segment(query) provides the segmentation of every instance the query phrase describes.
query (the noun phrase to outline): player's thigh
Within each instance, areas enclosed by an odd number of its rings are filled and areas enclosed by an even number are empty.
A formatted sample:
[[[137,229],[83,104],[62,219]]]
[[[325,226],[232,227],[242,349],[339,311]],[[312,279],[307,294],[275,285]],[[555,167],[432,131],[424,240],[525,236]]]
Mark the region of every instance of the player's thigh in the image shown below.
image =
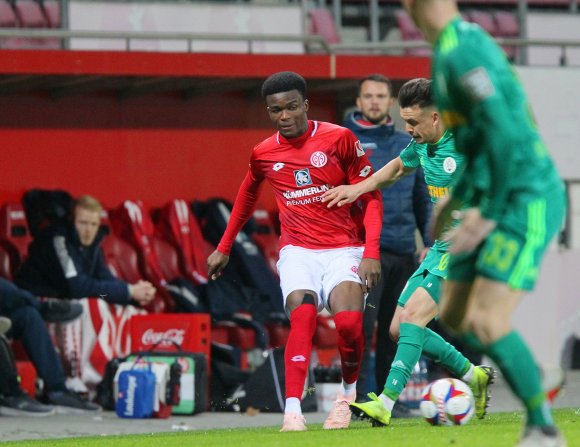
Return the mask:
[[[323,303],[320,298],[322,291],[322,277],[324,273],[325,266],[320,260],[318,254],[314,251],[292,246],[286,246],[280,252],[280,257],[278,261],[277,266],[280,278],[280,284],[284,301],[284,306],[287,312],[292,310],[302,302],[301,291],[313,291],[316,299],[315,304],[318,310],[322,310]]]
[[[406,303],[400,315],[400,323],[410,323],[419,326],[424,327],[438,314],[438,305],[430,293],[433,289],[433,283],[442,281],[440,280],[442,279],[430,274],[423,280],[423,283],[415,290]],[[427,286],[431,287],[431,291],[426,289]]]
[[[500,221],[495,229],[487,238],[479,251],[476,266],[477,274],[486,278],[507,284],[513,289],[522,290],[532,290],[537,279],[542,258],[549,243],[561,227],[565,207],[564,198],[555,192],[547,191],[544,197],[540,197],[522,194],[514,199],[505,215]]]
[[[361,285],[361,280],[357,273],[358,268],[362,259],[363,247],[346,247],[332,250],[328,250],[324,253],[326,265],[322,280],[322,292],[321,297],[325,307],[332,313],[335,314],[340,311],[351,310],[363,311],[364,307],[364,297]]]
[[[468,330],[473,331],[482,343],[489,344],[504,336],[512,330],[511,318],[514,311],[520,302],[523,294],[521,290],[514,289],[504,282],[498,281],[483,277],[477,277],[470,292],[469,304],[465,318]]]
[[[419,288],[423,289],[434,302],[436,304],[438,304],[440,299],[443,280],[443,278],[426,271],[421,272],[421,266],[415,274],[408,281],[399,298],[398,303],[399,306],[405,307],[411,298]]]
[[[446,326],[456,332],[464,332],[468,330],[465,322],[471,289],[472,289],[472,282],[462,282],[449,279],[443,283],[439,314],[440,321]]]

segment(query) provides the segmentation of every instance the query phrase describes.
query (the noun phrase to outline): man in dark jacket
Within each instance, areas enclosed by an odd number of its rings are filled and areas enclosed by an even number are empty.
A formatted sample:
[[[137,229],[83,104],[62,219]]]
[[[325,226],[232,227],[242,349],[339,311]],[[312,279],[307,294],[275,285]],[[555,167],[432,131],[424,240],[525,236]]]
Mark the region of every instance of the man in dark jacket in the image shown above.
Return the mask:
[[[16,284],[36,295],[63,298],[99,297],[111,304],[127,305],[132,300],[143,306],[147,305],[154,297],[156,289],[150,282],[141,280],[134,284],[129,284],[115,277],[106,265],[101,247],[101,243],[106,233],[100,227],[100,216],[102,208],[99,202],[92,197],[85,195],[75,201],[72,222],[68,224],[57,224],[47,228],[35,237],[29,247],[28,256],[16,277]]]
[[[431,204],[423,174],[418,170],[413,174],[405,177],[391,187],[382,191],[384,208],[383,223],[380,241],[382,274],[380,283],[370,291],[367,299],[363,323],[366,340],[366,344],[361,371],[357,385],[357,401],[366,401],[367,385],[367,374],[374,373],[378,389],[385,383],[387,373],[396,353],[397,344],[389,338],[389,327],[394,314],[399,296],[403,289],[407,280],[417,267],[415,230],[419,229],[425,248],[431,245],[428,229]],[[394,101],[393,88],[390,80],[381,74],[372,74],[359,81],[359,89],[356,104],[358,109],[347,116],[343,125],[353,131],[360,141],[374,169],[379,169],[398,156],[411,140],[408,133],[397,130],[389,113]],[[377,323],[376,353],[375,371],[369,371],[368,365],[375,322]],[[404,407],[398,404],[393,413],[393,417],[405,415]],[[426,250],[420,256],[425,256]]]

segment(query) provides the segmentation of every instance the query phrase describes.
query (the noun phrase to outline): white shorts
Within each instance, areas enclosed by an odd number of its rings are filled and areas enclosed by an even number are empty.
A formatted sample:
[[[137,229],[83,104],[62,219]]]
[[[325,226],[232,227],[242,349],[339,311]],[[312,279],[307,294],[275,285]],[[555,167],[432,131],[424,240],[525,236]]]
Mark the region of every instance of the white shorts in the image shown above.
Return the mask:
[[[288,295],[295,290],[311,290],[317,293],[318,299],[317,307],[319,312],[324,308],[330,311],[328,301],[330,294],[335,287],[342,282],[347,281],[355,282],[360,284],[361,280],[357,273],[358,268],[361,263],[364,247],[349,247],[333,249],[317,250],[303,248],[289,245],[280,250],[280,256],[277,265],[285,308]]]

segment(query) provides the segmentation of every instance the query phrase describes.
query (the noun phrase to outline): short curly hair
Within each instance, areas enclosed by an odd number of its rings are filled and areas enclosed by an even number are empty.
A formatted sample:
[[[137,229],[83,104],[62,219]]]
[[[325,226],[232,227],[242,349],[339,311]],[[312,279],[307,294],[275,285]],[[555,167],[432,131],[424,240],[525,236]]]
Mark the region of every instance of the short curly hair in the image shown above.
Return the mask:
[[[278,93],[296,90],[300,93],[303,99],[305,99],[307,90],[306,86],[306,82],[302,76],[294,72],[288,71],[282,71],[274,74],[268,77],[263,83],[261,91],[262,98],[265,100],[267,96]]]

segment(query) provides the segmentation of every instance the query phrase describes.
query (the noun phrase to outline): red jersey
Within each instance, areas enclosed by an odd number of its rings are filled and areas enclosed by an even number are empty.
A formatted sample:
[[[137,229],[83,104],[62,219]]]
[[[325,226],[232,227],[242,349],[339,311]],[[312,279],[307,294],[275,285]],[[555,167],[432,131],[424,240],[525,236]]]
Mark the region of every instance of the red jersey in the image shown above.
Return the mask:
[[[264,179],[268,180],[274,191],[280,213],[281,235],[279,247],[293,245],[310,249],[325,249],[366,245],[364,257],[379,259],[379,237],[382,224],[382,201],[378,190],[360,197],[363,207],[363,218],[366,242],[362,240],[360,230],[351,211],[351,205],[329,208],[321,200],[322,194],[333,186],[358,183],[373,173],[371,165],[355,135],[346,128],[325,122],[309,121],[308,131],[299,137],[288,140],[278,132],[255,146],[251,156],[249,170],[241,186],[225,233],[218,247],[219,252],[229,254],[234,239],[254,210],[258,195],[259,186]]]

